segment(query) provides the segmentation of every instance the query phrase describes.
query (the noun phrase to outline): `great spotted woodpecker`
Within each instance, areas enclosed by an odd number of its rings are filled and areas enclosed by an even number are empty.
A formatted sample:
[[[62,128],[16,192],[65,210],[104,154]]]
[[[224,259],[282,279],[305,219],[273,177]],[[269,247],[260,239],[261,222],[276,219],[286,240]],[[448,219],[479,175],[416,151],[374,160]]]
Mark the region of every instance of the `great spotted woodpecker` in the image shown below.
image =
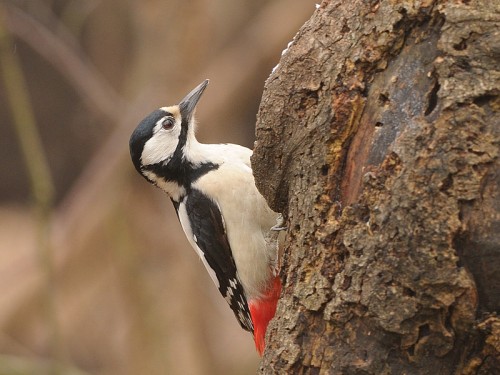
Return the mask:
[[[235,144],[201,144],[195,137],[195,126],[194,111],[199,100],[208,84],[207,79],[195,88],[177,105],[157,109],[142,120],[130,138],[130,153],[135,168],[145,179],[168,194],[176,210],[180,223],[189,242],[199,256],[218,289],[233,311],[242,328],[253,333],[257,350],[261,356],[265,347],[264,339],[268,324],[274,315],[281,288],[280,280],[276,273],[277,252],[275,238],[270,231],[277,221],[279,216],[270,209],[255,185],[250,163],[251,150]]]

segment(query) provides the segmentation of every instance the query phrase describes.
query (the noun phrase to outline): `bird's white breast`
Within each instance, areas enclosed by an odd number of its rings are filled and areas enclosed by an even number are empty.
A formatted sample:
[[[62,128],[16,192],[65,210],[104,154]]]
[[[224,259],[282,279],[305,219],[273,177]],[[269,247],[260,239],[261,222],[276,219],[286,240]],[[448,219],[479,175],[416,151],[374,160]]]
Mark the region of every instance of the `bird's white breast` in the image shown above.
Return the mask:
[[[226,227],[227,234],[241,282],[249,299],[260,296],[268,281],[271,274],[270,266],[276,257],[275,249],[269,249],[266,243],[265,236],[276,222],[277,214],[270,209],[264,199],[256,188],[250,164],[251,150],[239,146],[227,144],[229,145],[202,145],[210,146],[209,153],[217,153],[219,168],[200,177],[192,186],[197,189],[215,201],[220,208]]]

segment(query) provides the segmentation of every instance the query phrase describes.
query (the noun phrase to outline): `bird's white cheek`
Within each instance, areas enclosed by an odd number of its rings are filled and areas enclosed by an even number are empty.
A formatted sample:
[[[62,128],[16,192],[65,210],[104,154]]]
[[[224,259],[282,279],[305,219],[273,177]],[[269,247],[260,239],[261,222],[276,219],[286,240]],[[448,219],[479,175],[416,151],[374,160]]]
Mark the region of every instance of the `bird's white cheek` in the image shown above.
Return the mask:
[[[141,160],[143,165],[150,165],[158,163],[166,159],[173,154],[176,148],[178,140],[178,135],[175,134],[175,130],[169,132],[165,132],[163,131],[155,135],[145,143],[143,151],[141,156]]]

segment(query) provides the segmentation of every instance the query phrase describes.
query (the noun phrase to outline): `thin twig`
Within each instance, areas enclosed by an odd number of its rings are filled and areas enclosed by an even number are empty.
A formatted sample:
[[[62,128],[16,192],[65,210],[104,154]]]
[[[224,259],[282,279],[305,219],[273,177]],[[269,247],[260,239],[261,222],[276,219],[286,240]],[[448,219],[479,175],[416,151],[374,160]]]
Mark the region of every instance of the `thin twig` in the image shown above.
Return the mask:
[[[45,299],[51,349],[56,362],[62,362],[63,357],[56,310],[55,293],[54,270],[52,259],[52,249],[50,241],[51,225],[51,218],[54,194],[53,183],[49,167],[37,127],[27,89],[26,83],[18,57],[13,51],[13,45],[8,34],[3,27],[5,16],[0,7],[0,67],[8,102],[12,113],[14,129],[17,135],[28,174],[35,207],[37,230],[37,242],[42,271],[45,275]],[[58,367],[54,365],[52,373],[59,373]]]
[[[7,15],[5,19],[5,25],[10,32],[25,41],[32,48],[53,65],[55,69],[65,76],[84,100],[92,111],[102,114],[114,122],[119,121],[125,104],[123,100],[119,95],[107,82],[88,59],[61,23],[54,20],[57,24],[58,35],[23,11],[11,5],[4,5]]]

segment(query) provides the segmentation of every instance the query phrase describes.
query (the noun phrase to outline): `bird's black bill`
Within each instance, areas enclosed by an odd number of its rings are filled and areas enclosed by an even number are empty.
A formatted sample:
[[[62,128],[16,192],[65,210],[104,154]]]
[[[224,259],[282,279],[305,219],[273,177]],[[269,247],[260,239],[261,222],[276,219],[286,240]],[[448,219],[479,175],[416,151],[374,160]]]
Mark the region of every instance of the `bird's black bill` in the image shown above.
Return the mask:
[[[195,88],[180,102],[179,106],[181,113],[182,119],[189,122],[191,118],[195,108],[197,104],[209,82],[208,78],[200,84]]]

